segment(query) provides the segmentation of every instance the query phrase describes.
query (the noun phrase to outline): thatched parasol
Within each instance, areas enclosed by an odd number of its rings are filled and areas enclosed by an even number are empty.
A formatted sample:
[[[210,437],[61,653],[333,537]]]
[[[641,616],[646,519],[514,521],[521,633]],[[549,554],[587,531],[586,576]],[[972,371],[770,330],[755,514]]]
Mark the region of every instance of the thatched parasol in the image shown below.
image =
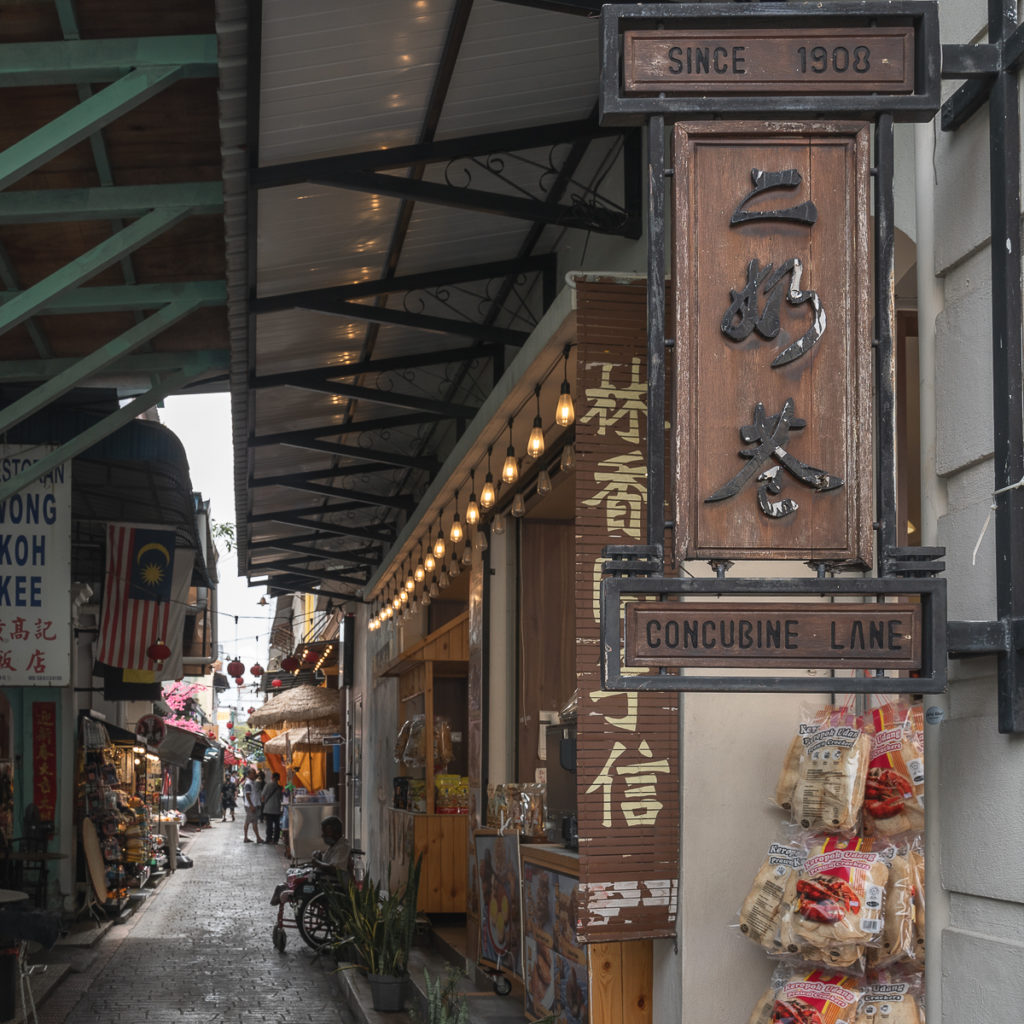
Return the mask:
[[[298,726],[280,733],[269,740],[264,744],[264,751],[278,756],[284,756],[288,751],[297,752],[323,751],[322,738],[336,731],[336,724],[331,726],[320,725]]]
[[[340,723],[340,696],[338,691],[310,685],[300,685],[276,695],[249,716],[248,725],[253,728],[281,728],[286,722],[292,724],[321,723],[325,725]]]

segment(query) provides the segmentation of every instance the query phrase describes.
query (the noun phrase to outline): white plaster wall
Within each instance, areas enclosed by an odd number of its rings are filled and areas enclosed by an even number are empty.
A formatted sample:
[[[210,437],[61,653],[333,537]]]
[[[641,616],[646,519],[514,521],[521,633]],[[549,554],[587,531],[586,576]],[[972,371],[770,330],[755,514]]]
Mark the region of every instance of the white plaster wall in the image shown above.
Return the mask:
[[[930,1024],[975,1021],[993,1024],[1019,1024],[1024,1018],[1024,879],[1020,871],[1024,838],[1024,737],[1000,736],[997,727],[996,660],[984,658],[950,662],[949,713],[940,726],[942,758],[929,762],[929,799],[939,799],[941,825],[929,869],[929,900],[947,915],[938,958],[929,959],[929,972],[941,972],[941,1006],[928,1005]],[[992,389],[1003,385],[993,379],[991,351],[991,290],[989,260],[988,120],[985,108],[954,134],[936,130],[932,169],[935,175],[936,273],[942,277],[945,308],[936,323],[936,466],[947,485],[949,508],[939,523],[939,543],[945,545],[950,619],[991,620],[996,616],[994,523],[989,518],[993,487]],[[943,43],[981,41],[988,13],[982,0],[941,0],[939,15]],[[944,98],[960,83],[943,83]]]
[[[773,966],[769,959],[734,927],[736,915],[770,843],[779,838],[787,814],[772,804],[778,773],[808,697],[791,694],[720,694],[688,693],[683,698],[681,888],[680,917],[682,988],[681,1012],[676,1016],[656,999],[658,1022],[679,1021],[688,1024],[746,1021],[769,980]]]

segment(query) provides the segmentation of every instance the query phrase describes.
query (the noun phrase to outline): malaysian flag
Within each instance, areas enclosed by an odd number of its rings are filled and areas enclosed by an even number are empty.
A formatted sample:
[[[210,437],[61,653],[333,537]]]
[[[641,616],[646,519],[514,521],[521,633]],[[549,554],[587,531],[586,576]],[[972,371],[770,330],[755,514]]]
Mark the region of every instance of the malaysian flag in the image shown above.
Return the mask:
[[[176,549],[174,530],[166,527],[108,523],[106,571],[98,647],[96,674],[109,680],[118,675],[122,683],[149,684],[181,677],[184,621],[193,564],[193,552],[189,549]],[[146,650],[157,641],[162,641],[171,649],[171,656],[161,664],[149,657]]]

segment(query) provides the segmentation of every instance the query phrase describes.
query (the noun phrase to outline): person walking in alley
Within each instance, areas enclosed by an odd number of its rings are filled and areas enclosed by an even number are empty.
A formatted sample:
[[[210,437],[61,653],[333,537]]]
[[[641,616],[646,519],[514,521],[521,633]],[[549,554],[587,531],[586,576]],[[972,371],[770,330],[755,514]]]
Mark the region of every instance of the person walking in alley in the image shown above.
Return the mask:
[[[224,778],[221,789],[222,817],[221,822],[226,821],[229,813],[231,821],[235,821],[235,815],[237,803],[237,784],[232,776],[229,772]]]
[[[261,788],[257,780],[257,774],[254,768],[249,768],[246,774],[246,779],[243,785],[243,805],[245,812],[243,842],[248,843],[254,841],[248,837],[250,825],[252,826],[256,843],[262,843],[258,828],[259,818],[261,811]]]
[[[266,842],[275,846],[279,842],[281,830],[280,826],[283,790],[280,784],[280,774],[275,772],[267,783],[263,786],[261,795],[262,811],[266,826]]]

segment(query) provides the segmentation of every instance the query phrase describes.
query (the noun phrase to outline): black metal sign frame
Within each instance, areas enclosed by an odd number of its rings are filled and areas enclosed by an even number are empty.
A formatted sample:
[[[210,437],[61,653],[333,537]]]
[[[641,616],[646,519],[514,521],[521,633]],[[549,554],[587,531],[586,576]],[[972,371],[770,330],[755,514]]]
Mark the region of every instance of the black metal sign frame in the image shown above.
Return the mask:
[[[897,547],[895,441],[893,130],[895,119],[929,121],[939,107],[939,46],[936,3],[894,3],[766,4],[696,4],[608,6],[603,9],[602,121],[607,124],[646,121],[650,186],[648,220],[648,470],[647,544],[609,548],[601,590],[602,688],[610,690],[667,690],[829,692],[837,684],[820,676],[703,676],[680,670],[638,676],[622,672],[622,601],[634,595],[662,598],[692,594],[889,597],[918,595],[923,605],[923,663],[920,675],[843,677],[842,692],[940,692],[946,686],[946,581],[936,577],[944,568],[941,548]],[[866,117],[875,123],[874,192],[874,378],[877,403],[876,514],[876,578],[838,578],[830,574],[843,567],[817,563],[817,578],[796,580],[726,578],[731,562],[715,562],[717,580],[664,578],[664,562],[665,516],[665,432],[649,425],[665,423],[665,356],[675,343],[665,333],[665,180],[670,173],[665,156],[665,122],[686,117],[726,117]],[[625,97],[621,95],[623,34],[628,28],[721,27],[738,26],[883,24],[887,18],[915,25],[914,94],[779,95],[655,96]]]
[[[944,691],[947,682],[945,636],[946,610],[945,580],[933,578],[908,580],[899,578],[841,579],[703,579],[612,577],[601,581],[602,689],[619,691],[666,691],[846,693],[931,693]],[[700,675],[696,669],[663,671],[656,674],[631,674],[622,669],[624,610],[630,599],[664,601],[682,597],[713,597],[722,599],[723,615],[729,611],[728,597],[781,597],[800,599],[857,595],[866,599],[873,598],[918,596],[922,606],[921,670],[913,676],[877,674],[835,677],[818,675]],[[785,611],[786,604],[765,605]],[[749,672],[749,665],[738,668],[738,672]]]
[[[937,3],[924,0],[905,0],[821,3],[798,0],[789,3],[647,4],[604,5],[601,15],[602,78],[599,110],[602,125],[638,124],[652,115],[671,117],[728,116],[738,118],[847,118],[870,120],[885,112],[899,121],[930,121],[940,103],[940,48]],[[768,28],[801,30],[862,28],[867,31],[889,27],[911,27],[913,34],[913,91],[905,92],[828,91],[822,74],[822,91],[774,92],[767,87],[744,92],[673,94],[651,90],[644,95],[629,95],[624,82],[626,32],[668,29],[677,31],[721,29],[724,37],[742,30],[753,33]],[[808,64],[808,76],[813,83],[816,65]]]

